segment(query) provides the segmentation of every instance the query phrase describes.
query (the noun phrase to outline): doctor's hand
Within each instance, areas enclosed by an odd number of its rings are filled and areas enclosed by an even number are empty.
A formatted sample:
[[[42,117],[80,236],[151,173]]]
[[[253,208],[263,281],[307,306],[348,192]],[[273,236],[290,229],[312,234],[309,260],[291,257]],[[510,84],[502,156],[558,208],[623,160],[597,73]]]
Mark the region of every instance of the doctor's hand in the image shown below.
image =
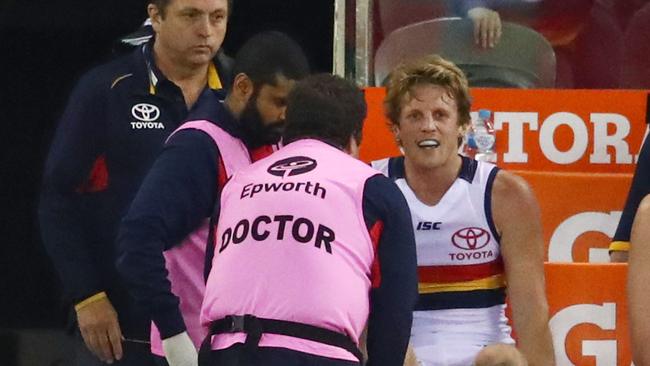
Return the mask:
[[[167,338],[162,341],[162,345],[166,360],[170,366],[198,366],[198,352],[187,332],[183,332],[174,336]]]

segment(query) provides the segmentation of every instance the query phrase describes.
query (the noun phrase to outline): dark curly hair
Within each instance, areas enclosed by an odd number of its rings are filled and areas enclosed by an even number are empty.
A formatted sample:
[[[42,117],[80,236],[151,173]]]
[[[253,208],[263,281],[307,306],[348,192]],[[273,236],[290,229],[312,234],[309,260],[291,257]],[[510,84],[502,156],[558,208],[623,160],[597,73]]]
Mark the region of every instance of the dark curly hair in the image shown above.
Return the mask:
[[[297,84],[289,95],[286,114],[286,125],[283,140],[286,144],[302,138],[314,138],[334,145],[340,148],[347,147],[351,136],[360,145],[363,122],[366,116],[367,108],[363,92],[356,86],[350,82],[340,77],[327,74],[317,74],[306,78]]]

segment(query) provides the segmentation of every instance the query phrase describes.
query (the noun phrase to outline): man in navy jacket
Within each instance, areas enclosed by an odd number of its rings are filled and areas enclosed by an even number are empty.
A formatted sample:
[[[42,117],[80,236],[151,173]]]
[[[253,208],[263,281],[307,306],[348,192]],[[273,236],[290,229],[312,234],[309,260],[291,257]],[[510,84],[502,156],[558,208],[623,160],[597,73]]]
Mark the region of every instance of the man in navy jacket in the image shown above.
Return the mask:
[[[39,216],[43,241],[63,282],[69,300],[74,306],[81,337],[87,348],[80,344],[77,362],[81,365],[100,365],[101,361],[126,365],[146,365],[152,362],[148,345],[140,343],[149,337],[150,319],[134,305],[118,277],[114,264],[114,242],[119,221],[125,212],[146,173],[168,135],[178,127],[192,109],[197,108],[199,96],[208,103],[217,103],[222,84],[228,83],[228,72],[223,56],[217,56],[225,35],[229,9],[227,0],[151,0],[148,9],[155,35],[152,40],[137,48],[130,54],[93,69],[82,77],[72,94],[61,120],[46,163]]]

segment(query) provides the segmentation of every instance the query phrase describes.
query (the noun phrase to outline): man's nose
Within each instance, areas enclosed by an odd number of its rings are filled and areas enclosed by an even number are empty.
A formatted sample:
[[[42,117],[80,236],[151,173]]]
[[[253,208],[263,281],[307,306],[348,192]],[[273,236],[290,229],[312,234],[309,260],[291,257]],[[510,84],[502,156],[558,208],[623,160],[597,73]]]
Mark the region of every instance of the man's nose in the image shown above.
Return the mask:
[[[422,124],[422,129],[426,131],[430,131],[435,130],[437,126],[436,122],[431,114],[427,114],[424,118]]]
[[[206,38],[210,36],[211,34],[211,26],[210,22],[209,15],[203,15],[205,16],[201,16],[199,20],[197,20],[198,24],[197,25],[199,35]]]

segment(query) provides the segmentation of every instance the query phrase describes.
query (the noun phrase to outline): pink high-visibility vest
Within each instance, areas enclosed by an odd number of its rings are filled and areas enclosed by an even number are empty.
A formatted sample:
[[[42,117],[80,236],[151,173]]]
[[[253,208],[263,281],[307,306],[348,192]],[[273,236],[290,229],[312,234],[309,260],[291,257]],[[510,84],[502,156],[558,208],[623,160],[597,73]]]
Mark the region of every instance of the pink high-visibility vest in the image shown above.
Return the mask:
[[[362,204],[365,181],[379,172],[334,147],[316,140],[306,139],[290,143],[272,155],[238,171],[224,187],[221,197],[221,210],[216,231],[216,247],[200,318],[204,325],[229,315],[251,314],[258,317],[291,321],[322,327],[347,335],[356,342],[365,326],[369,311],[369,293],[371,286],[371,267],[375,257],[375,250],[363,217]],[[280,347],[331,358],[358,361],[353,355],[344,349],[308,340],[273,334],[262,334],[259,347]],[[212,339],[212,349],[222,349],[245,341],[246,333],[217,334]]]
[[[171,283],[172,291],[180,300],[180,309],[189,335],[198,349],[207,333],[207,328],[202,326],[199,321],[200,309],[205,290],[204,274],[205,254],[209,228],[209,218],[206,218],[199,228],[187,236],[182,243],[164,252],[168,277]],[[205,120],[186,122],[169,136],[171,137],[180,130],[193,129],[203,131],[211,137],[218,147],[223,169],[220,173],[225,172],[226,177],[220,177],[220,181],[224,182],[236,171],[251,164],[248,151],[243,143],[213,123]],[[164,356],[160,334],[154,323],[152,321],[151,336],[151,350],[154,355]]]

